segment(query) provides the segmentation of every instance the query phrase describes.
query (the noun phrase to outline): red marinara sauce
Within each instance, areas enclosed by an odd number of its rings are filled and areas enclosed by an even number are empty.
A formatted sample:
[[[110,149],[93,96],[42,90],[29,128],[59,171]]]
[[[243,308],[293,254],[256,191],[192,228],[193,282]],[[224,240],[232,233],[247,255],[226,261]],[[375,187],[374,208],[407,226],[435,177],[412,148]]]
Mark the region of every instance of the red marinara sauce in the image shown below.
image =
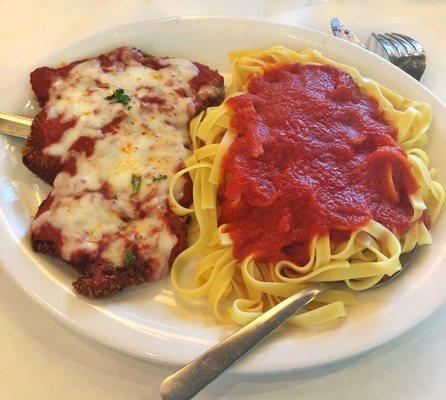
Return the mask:
[[[266,70],[263,76],[254,78],[249,82],[247,92],[227,101],[235,114],[231,124],[238,136],[228,151],[223,162],[225,181],[220,191],[221,212],[219,223],[228,223],[228,231],[234,243],[234,256],[240,260],[252,254],[259,262],[276,262],[280,260],[289,260],[301,265],[309,260],[309,244],[315,235],[329,235],[332,241],[337,242],[373,219],[401,235],[409,229],[413,212],[408,196],[416,191],[418,187],[406,154],[396,143],[397,131],[385,121],[376,101],[362,93],[349,74],[332,65],[281,64]]]

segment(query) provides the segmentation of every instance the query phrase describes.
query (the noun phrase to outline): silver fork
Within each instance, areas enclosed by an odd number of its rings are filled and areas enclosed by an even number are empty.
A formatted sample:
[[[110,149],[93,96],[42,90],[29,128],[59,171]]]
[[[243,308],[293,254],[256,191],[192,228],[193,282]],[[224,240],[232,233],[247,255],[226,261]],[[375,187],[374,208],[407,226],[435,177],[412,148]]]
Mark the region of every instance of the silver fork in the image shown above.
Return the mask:
[[[372,33],[372,35],[382,47],[386,53],[390,62],[398,67],[416,79],[420,80],[426,68],[426,57],[424,49],[418,41],[406,35],[397,33],[386,33],[384,34]],[[368,47],[363,43],[357,37],[338,17],[331,19],[331,27],[334,35],[347,40],[364,48],[370,50],[370,46]]]
[[[160,395],[163,400],[189,400],[218,376],[290,318],[300,309],[313,300],[321,293],[328,289],[332,286],[315,283],[311,283],[304,289],[286,299],[231,335],[222,340],[209,350],[163,381],[160,388]],[[370,289],[386,285],[397,276],[408,266],[417,250],[417,246],[411,251],[400,256],[401,269],[391,276],[386,275]]]
[[[420,80],[426,68],[426,57],[424,49],[418,41],[406,35],[395,33],[388,33],[382,34],[372,33],[372,35],[381,45],[392,63],[416,79]]]

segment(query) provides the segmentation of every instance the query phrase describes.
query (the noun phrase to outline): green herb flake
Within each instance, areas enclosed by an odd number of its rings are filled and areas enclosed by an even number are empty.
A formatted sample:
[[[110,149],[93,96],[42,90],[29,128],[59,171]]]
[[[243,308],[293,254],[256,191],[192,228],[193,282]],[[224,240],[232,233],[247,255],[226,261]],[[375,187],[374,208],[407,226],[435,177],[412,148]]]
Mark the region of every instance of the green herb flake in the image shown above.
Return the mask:
[[[133,254],[131,250],[127,250],[124,255],[124,261],[125,265],[129,265],[133,263],[134,262],[136,258],[134,254]]]
[[[139,193],[141,185],[141,176],[139,175],[132,174],[131,183],[133,192],[135,193]]]
[[[125,106],[127,106],[131,99],[130,95],[125,94],[124,89],[120,88],[114,91],[113,94],[106,97],[106,100],[111,100],[116,103],[119,103]]]
[[[167,179],[167,175],[161,174],[157,176],[154,176],[153,178],[153,182],[156,182]]]

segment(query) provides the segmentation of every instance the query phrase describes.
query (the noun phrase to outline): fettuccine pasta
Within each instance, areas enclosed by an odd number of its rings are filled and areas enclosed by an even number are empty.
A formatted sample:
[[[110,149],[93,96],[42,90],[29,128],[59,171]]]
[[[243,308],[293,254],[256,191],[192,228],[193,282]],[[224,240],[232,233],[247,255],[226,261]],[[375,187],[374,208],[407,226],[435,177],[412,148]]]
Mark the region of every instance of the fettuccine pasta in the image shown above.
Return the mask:
[[[207,298],[212,312],[219,320],[244,325],[311,282],[330,284],[343,281],[345,290],[339,285],[325,292],[289,321],[295,326],[311,326],[327,322],[346,315],[345,307],[357,303],[351,291],[359,291],[372,287],[386,275],[394,275],[401,267],[398,257],[417,246],[431,243],[431,236],[425,220],[435,221],[444,201],[444,189],[435,179],[436,172],[428,167],[428,157],[421,147],[427,143],[427,134],[431,121],[431,109],[429,105],[406,98],[370,79],[361,76],[355,68],[332,61],[314,50],[294,51],[281,46],[276,46],[265,50],[239,51],[232,53],[232,83],[228,91],[230,98],[246,92],[248,83],[252,77],[262,76],[266,68],[285,63],[330,64],[348,73],[363,93],[376,100],[385,120],[398,130],[397,143],[407,154],[418,189],[408,197],[413,211],[410,229],[403,235],[393,232],[373,219],[353,232],[341,243],[333,243],[328,235],[314,236],[309,245],[308,262],[302,265],[286,260],[271,262],[258,262],[253,254],[241,260],[234,256],[233,241],[226,224],[219,224],[219,187],[225,178],[222,173],[222,165],[225,155],[238,134],[231,123],[234,113],[226,100],[220,106],[207,109],[193,120],[190,126],[193,154],[187,159],[185,168],[177,173],[171,182],[169,200],[172,210],[179,215],[189,215],[191,219],[189,226],[189,247],[176,258],[172,267],[171,280],[177,293],[187,299]],[[180,205],[174,195],[175,184],[187,173],[193,181],[193,204],[189,209]],[[190,262],[194,267],[194,282],[188,282],[183,275],[186,267]]]

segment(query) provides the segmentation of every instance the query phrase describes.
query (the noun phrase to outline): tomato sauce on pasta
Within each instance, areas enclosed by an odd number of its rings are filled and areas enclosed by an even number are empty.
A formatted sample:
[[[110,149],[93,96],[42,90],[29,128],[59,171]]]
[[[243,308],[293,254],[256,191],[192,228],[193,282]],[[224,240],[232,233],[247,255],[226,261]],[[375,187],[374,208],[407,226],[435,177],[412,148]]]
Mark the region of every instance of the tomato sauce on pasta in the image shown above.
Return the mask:
[[[408,157],[396,142],[397,130],[386,123],[374,99],[362,93],[349,74],[333,66],[294,63],[276,66],[266,70],[263,76],[251,79],[244,94],[229,99],[228,103],[235,113],[231,126],[239,134],[229,149],[223,163],[223,173],[228,176],[221,199],[221,222],[229,225],[227,229],[233,241],[235,258],[241,259],[254,254],[256,261],[267,262],[287,260],[303,265],[308,261],[310,243],[313,237],[323,235],[340,236],[339,231],[350,233],[373,219],[393,231],[403,234],[410,228],[413,211],[408,196],[417,190],[418,185],[412,173]]]

